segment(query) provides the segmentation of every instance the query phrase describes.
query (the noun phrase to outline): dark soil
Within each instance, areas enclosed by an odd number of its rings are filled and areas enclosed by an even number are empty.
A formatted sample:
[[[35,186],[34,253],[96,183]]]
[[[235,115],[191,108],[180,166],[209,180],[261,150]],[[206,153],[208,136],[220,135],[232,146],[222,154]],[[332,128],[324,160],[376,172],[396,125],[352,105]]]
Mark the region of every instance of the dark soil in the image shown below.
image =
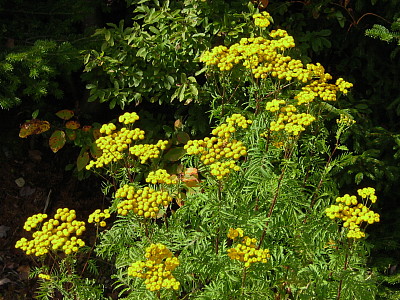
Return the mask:
[[[0,150],[0,284],[0,300],[34,299],[36,284],[36,279],[28,279],[29,270],[37,264],[34,259],[26,255],[19,249],[15,249],[15,242],[23,237],[30,238],[30,234],[23,229],[24,222],[31,215],[45,212],[50,216],[54,214],[57,209],[66,207],[77,211],[77,220],[87,220],[87,216],[97,208],[104,208],[109,205],[100,191],[100,181],[92,175],[86,180],[79,181],[72,171],[65,171],[65,166],[69,163],[74,162],[80,149],[74,149],[72,145],[67,145],[55,154],[48,148],[46,138],[42,136],[34,136],[24,139],[18,138],[19,124],[23,123],[13,111],[0,111],[0,135],[1,139]],[[94,232],[88,229],[83,238],[88,244],[93,240]]]

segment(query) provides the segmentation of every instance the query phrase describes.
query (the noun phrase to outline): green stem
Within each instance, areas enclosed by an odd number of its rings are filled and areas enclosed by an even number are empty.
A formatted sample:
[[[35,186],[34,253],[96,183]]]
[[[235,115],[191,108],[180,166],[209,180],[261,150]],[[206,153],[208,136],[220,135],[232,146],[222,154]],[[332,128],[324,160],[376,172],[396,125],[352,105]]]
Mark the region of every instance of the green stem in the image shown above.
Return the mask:
[[[247,269],[248,268],[244,267],[242,273],[241,291],[241,293],[242,297],[244,294],[245,283],[247,271]]]
[[[218,205],[218,211],[220,211],[221,204],[222,198],[222,184],[220,180],[218,183],[217,197]],[[215,252],[218,256],[219,248],[219,242],[220,226],[218,226],[216,231],[215,246]]]

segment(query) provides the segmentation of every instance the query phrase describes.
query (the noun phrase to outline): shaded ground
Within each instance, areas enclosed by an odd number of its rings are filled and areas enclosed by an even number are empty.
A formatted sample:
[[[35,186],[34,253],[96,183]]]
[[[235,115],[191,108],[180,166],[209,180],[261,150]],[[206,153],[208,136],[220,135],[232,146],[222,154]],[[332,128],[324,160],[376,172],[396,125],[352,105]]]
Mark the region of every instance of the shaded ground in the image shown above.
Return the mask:
[[[94,176],[84,181],[78,181],[71,171],[64,171],[65,165],[70,161],[62,161],[60,157],[75,157],[76,151],[69,146],[59,151],[72,152],[67,155],[54,154],[45,144],[45,139],[41,137],[30,137],[21,140],[18,136],[20,122],[13,111],[0,111],[0,136],[1,140],[0,149],[0,294],[0,300],[33,299],[35,291],[35,279],[28,279],[29,270],[34,266],[34,261],[27,256],[20,250],[14,247],[16,241],[23,237],[30,238],[29,234],[23,229],[24,222],[31,215],[45,212],[51,216],[59,208],[66,207],[77,210],[77,219],[84,220],[96,208],[102,208],[108,205],[101,194],[99,182]],[[93,234],[89,231],[84,237],[88,242]]]

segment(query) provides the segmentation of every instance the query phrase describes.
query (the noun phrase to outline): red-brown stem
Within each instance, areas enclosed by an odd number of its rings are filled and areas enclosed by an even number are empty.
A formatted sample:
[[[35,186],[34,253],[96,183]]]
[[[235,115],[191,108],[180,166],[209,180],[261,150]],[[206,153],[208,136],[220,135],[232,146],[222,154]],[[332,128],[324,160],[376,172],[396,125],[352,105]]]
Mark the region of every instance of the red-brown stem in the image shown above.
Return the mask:
[[[284,167],[278,180],[278,185],[273,199],[271,203],[269,211],[267,216],[268,220],[271,216],[273,211],[276,204],[280,189],[282,183],[286,168]],[[258,245],[257,248],[258,249],[260,248],[263,241],[264,240],[269,221],[267,220],[264,228]]]
[[[341,296],[341,294],[343,281],[342,278],[339,282],[338,290],[336,299],[339,300]],[[347,270],[348,264],[348,253],[347,251],[345,257],[344,270]],[[348,251],[351,249],[347,249]]]
[[[314,193],[310,204],[310,205],[311,210],[314,205],[319,191],[322,186],[325,177],[326,175],[324,170],[324,173],[323,173],[316,189]],[[325,166],[325,170],[327,170],[337,149],[339,145],[339,141],[337,139],[335,146],[335,147],[329,157],[327,162]]]
[[[281,186],[284,176],[286,168],[286,166],[285,165],[282,169],[280,176],[278,180],[278,184],[275,193],[274,197],[271,203],[267,218],[268,219],[270,218],[272,214],[277,201]],[[290,150],[286,149],[284,159],[288,159],[292,156],[294,149],[294,144],[298,138],[297,136],[297,138],[293,140],[293,144]],[[266,230],[268,226],[269,221],[267,220],[260,239],[257,249],[259,249],[261,246],[266,234]]]
[[[96,233],[95,240],[89,252],[87,259],[83,268],[81,272],[81,276],[82,276],[86,268],[90,257],[93,251],[96,244],[96,241],[98,237],[99,230],[99,226],[97,223],[96,228]]]
[[[218,227],[216,232],[215,245],[215,253],[218,254],[219,250],[219,239],[220,227]],[[218,206],[222,205],[221,204],[222,198],[222,185],[221,181],[219,181],[218,188],[218,194],[217,192],[218,197],[217,202],[218,200]]]

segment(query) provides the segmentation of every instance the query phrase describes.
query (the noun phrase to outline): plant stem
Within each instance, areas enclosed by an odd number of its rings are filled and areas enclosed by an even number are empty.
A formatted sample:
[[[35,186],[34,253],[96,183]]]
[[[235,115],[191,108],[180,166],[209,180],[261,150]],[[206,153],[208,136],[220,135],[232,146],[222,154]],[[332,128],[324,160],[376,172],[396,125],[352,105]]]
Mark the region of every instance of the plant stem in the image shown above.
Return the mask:
[[[276,204],[280,189],[284,176],[286,168],[287,167],[284,167],[281,172],[281,174],[278,180],[278,185],[276,189],[274,197],[271,203],[269,211],[267,216],[268,220],[271,216],[273,211]],[[257,249],[260,249],[262,243],[265,237],[266,231],[269,221],[267,220],[264,227]]]
[[[328,171],[327,171],[331,163],[333,156],[335,153],[339,145],[339,140],[337,140],[334,148],[330,155],[326,164],[320,180],[316,189],[312,197],[311,204],[310,202],[310,207],[311,209],[314,205],[320,189],[321,188],[324,181],[325,177],[328,173]]]
[[[241,294],[243,297],[244,293],[245,281],[246,279],[247,269],[248,268],[244,267],[242,273],[241,291]]]
[[[275,194],[271,203],[269,211],[267,216],[267,220],[264,227],[257,249],[260,249],[261,246],[266,234],[266,230],[268,226],[269,221],[268,220],[271,216],[275,207],[280,190],[281,186],[285,173],[286,169],[286,165],[282,168],[280,176],[278,179],[278,184],[276,189]],[[297,142],[298,136],[297,138],[293,140],[293,144],[291,148],[285,150],[285,154],[284,159],[287,160],[291,157],[294,151],[294,147],[296,140]]]
[[[82,267],[81,276],[82,276],[84,272],[85,271],[88,264],[88,262],[90,258],[96,244],[97,239],[98,239],[99,230],[99,226],[97,223],[96,228],[96,230],[95,241],[94,241],[92,246],[90,250],[89,249],[89,253],[83,268]]]
[[[349,254],[351,246],[350,243],[349,239],[347,239],[347,248],[346,255],[344,259],[344,265],[343,270],[346,271],[349,264]],[[343,279],[340,279],[339,283],[338,290],[336,297],[336,300],[339,300],[342,292],[343,283]]]
[[[337,290],[337,295],[336,299],[339,300],[341,296],[341,294],[343,281],[342,278],[339,282],[338,291]],[[343,269],[344,271],[347,270],[348,265],[348,261],[349,255],[348,251],[350,251],[350,245],[346,252],[345,258],[344,269]]]
[[[218,181],[217,199],[218,203],[218,211],[220,211],[220,209],[222,198],[222,185],[221,181]],[[216,231],[215,246],[215,253],[218,254],[219,250],[219,242],[220,226],[218,226]]]

